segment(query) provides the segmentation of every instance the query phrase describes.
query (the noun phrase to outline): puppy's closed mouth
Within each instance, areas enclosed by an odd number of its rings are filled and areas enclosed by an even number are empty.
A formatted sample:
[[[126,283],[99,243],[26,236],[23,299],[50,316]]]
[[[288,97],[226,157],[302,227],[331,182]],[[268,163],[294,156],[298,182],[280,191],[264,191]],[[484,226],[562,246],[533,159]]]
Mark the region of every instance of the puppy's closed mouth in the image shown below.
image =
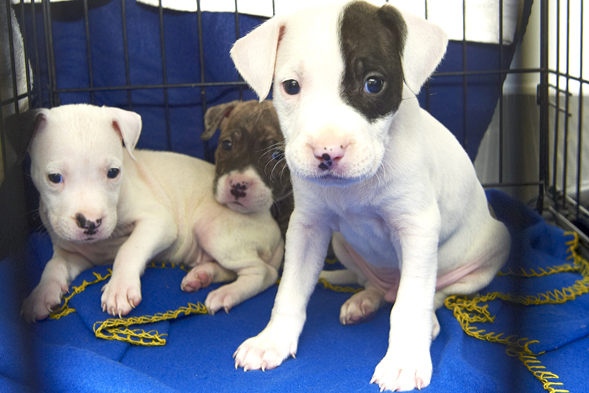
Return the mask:
[[[344,187],[356,183],[362,179],[360,178],[349,178],[336,175],[330,173],[326,173],[322,175],[312,178],[313,181],[321,185],[326,186],[337,186]]]

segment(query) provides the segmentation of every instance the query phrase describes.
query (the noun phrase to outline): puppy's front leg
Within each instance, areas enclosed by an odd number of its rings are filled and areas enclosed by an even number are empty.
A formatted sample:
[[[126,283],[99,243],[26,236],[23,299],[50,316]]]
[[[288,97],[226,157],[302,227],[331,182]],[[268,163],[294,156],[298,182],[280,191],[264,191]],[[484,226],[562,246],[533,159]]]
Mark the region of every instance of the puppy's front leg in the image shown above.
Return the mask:
[[[80,255],[67,252],[58,247],[54,246],[54,253],[52,257],[45,266],[39,283],[28,297],[24,301],[22,306],[21,313],[29,323],[31,322],[43,319],[50,315],[51,310],[60,305],[62,296],[67,292],[69,284],[83,271],[93,267],[92,263]]]
[[[306,308],[310,297],[316,285],[326,255],[331,232],[326,225],[327,217],[318,217],[317,215],[303,214],[295,208],[291,217],[286,237],[286,243],[284,271],[279,286],[271,318],[269,324],[259,335],[244,342],[237,350],[234,356],[236,368],[243,367],[245,371],[255,369],[271,369],[277,367],[290,355],[295,356],[299,337],[306,319]]]
[[[129,238],[120,248],[114,261],[112,275],[110,281],[104,286],[101,300],[103,311],[107,311],[112,316],[121,316],[127,314],[142,301],[140,278],[143,273],[148,261],[172,245],[177,236],[177,227],[172,219],[163,220],[161,218],[157,220],[149,219],[140,220],[135,223],[135,227]]]
[[[381,390],[402,391],[418,389],[428,386],[431,379],[432,369],[430,350],[434,321],[434,299],[437,270],[437,254],[440,223],[439,212],[435,204],[417,214],[405,214],[398,218],[394,218],[392,222],[396,230],[396,235],[394,241],[398,254],[401,258],[401,277],[395,303],[391,312],[390,323],[389,347],[385,356],[377,366],[371,382],[379,385]]]

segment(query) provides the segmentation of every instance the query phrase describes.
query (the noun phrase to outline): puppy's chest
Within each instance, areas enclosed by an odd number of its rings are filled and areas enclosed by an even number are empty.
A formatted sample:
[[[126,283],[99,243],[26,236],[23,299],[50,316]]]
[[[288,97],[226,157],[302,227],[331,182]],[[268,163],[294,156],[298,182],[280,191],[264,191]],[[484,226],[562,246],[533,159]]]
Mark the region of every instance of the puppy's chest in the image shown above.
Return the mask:
[[[360,209],[358,210],[350,210],[342,212],[333,216],[333,230],[341,233],[354,250],[360,254],[368,263],[378,267],[391,267],[391,264],[396,264],[396,253],[394,249],[392,241],[393,229],[380,214],[369,209]]]

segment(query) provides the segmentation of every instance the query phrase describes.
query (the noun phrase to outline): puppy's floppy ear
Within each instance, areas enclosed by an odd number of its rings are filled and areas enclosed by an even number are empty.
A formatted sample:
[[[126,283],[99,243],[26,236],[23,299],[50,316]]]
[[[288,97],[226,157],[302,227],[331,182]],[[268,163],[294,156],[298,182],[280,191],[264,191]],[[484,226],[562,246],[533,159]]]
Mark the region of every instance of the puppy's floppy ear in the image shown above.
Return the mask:
[[[209,140],[213,136],[216,131],[221,125],[224,120],[226,120],[231,113],[242,101],[236,100],[231,102],[211,107],[206,111],[204,119],[205,129],[201,136],[201,140]]]
[[[286,17],[282,16],[276,16],[259,26],[242,38],[236,41],[230,52],[231,57],[234,62],[237,69],[244,79],[252,88],[256,93],[261,101],[265,99],[268,95],[272,84],[279,41],[286,25]]]
[[[444,56],[448,42],[447,35],[442,28],[420,17],[389,5],[383,5],[379,11],[379,14],[384,23],[388,25],[399,23],[398,16],[401,16],[405,24],[405,37],[402,55],[402,64],[405,82],[413,93],[418,94],[421,87],[436,68]]]
[[[16,163],[20,164],[23,161],[27,151],[35,133],[45,126],[49,112],[47,109],[33,109],[22,113],[9,116],[5,119],[5,134],[7,137],[8,143],[12,148],[15,154],[16,159]]]
[[[129,155],[135,162],[136,160],[133,154],[133,151],[138,141],[141,131],[142,125],[141,116],[134,112],[112,107],[105,107],[103,108],[109,116],[112,116],[112,127],[118,132],[122,139]]]

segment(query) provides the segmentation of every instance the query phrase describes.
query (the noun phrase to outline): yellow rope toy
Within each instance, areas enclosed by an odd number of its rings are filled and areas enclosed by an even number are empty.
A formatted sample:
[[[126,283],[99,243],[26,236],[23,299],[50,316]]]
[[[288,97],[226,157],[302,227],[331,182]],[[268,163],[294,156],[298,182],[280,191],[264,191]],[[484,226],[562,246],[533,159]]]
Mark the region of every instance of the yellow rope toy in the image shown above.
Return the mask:
[[[166,344],[165,334],[161,334],[154,330],[150,331],[146,331],[142,329],[131,329],[130,326],[148,324],[177,318],[183,315],[186,316],[193,314],[207,314],[208,312],[205,306],[200,302],[195,305],[191,303],[174,311],[170,311],[149,316],[145,316],[124,318],[113,318],[97,322],[92,326],[96,337],[108,340],[116,340],[125,342],[136,345],[151,346],[161,346]],[[64,300],[62,305],[50,314],[50,319],[58,319],[76,311],[68,305],[69,300],[75,295],[84,291],[86,287],[106,280],[111,276],[112,272],[109,268],[109,273],[103,276],[95,272],[96,280],[90,282],[84,281],[80,286],[72,287],[72,291]],[[146,267],[155,268],[179,268],[186,271],[185,266],[168,263],[161,263],[157,264],[153,262]]]
[[[492,292],[485,295],[472,298],[454,295],[448,297],[445,301],[445,306],[452,311],[465,333],[480,340],[499,343],[507,346],[506,352],[509,356],[518,357],[524,365],[543,385],[543,389],[551,393],[570,391],[562,389],[563,383],[554,381],[560,377],[545,368],[537,358],[541,353],[536,354],[530,350],[529,346],[539,341],[513,335],[505,337],[503,333],[488,332],[470,324],[481,322],[494,322],[494,318],[487,309],[488,304],[480,305],[497,299],[525,306],[532,305],[561,304],[575,299],[579,296],[589,293],[589,263],[576,253],[579,241],[578,236],[575,232],[565,232],[564,236],[573,236],[573,239],[565,243],[569,247],[567,251],[567,260],[572,260],[572,264],[569,263],[544,269],[522,269],[516,272],[509,270],[505,272],[500,272],[498,276],[512,275],[522,277],[539,277],[566,272],[580,273],[583,278],[569,287],[537,294],[536,296],[515,296],[498,292]]]
[[[160,346],[166,344],[165,334],[161,334],[154,330],[150,331],[146,331],[142,329],[131,329],[130,327],[136,325],[143,325],[177,318],[181,316],[187,316],[193,314],[207,314],[208,310],[200,301],[197,305],[190,303],[185,307],[180,307],[178,310],[137,317],[121,318],[113,318],[97,322],[92,326],[96,337],[108,340],[116,340],[125,342],[136,345],[149,346]],[[96,279],[90,282],[84,280],[81,285],[72,288],[71,293],[65,297],[61,306],[50,314],[50,319],[58,319],[77,311],[68,305],[69,302],[72,297],[84,291],[89,285],[93,285],[107,280],[111,276],[112,272],[109,268],[109,273],[103,276],[99,273],[93,272]],[[362,290],[361,288],[335,286],[331,284],[324,279],[318,281],[323,284],[325,288],[338,292],[356,293]],[[179,268],[185,271],[189,270],[184,266],[171,263],[159,263],[151,262],[146,266],[150,268]],[[335,263],[335,260],[331,260],[327,263]]]
[[[480,305],[497,299],[526,306],[531,305],[561,304],[574,299],[589,292],[589,263],[576,253],[579,240],[575,232],[565,232],[564,236],[573,236],[572,240],[566,242],[568,255],[567,260],[572,260],[572,264],[568,263],[558,266],[514,271],[510,269],[499,272],[496,276],[541,277],[566,272],[580,273],[584,277],[568,287],[531,296],[515,296],[499,292],[494,292],[472,298],[465,296],[451,295],[445,301],[445,306],[452,311],[465,333],[480,340],[506,345],[506,352],[509,356],[517,357],[534,376],[543,383],[543,388],[550,393],[570,392],[560,388],[564,384],[556,381],[559,377],[545,368],[537,358],[541,353],[535,354],[528,346],[539,341],[512,335],[505,337],[503,333],[488,332],[470,324],[485,322],[493,323],[495,317],[490,315],[488,304]],[[103,339],[124,341],[135,345],[154,346],[166,345],[166,340],[156,331],[145,331],[141,329],[130,329],[129,326],[146,324],[178,318],[182,314],[186,315],[207,313],[206,307],[201,303],[196,304],[188,303],[188,307],[181,307],[177,310],[150,316],[111,319],[93,324],[96,336]],[[67,304],[72,297],[85,290],[87,286],[102,282],[109,278],[111,273],[110,269],[108,274],[103,276],[95,272],[96,280],[89,282],[85,281],[79,286],[73,287],[70,295],[65,298],[62,306],[51,313],[50,318],[57,319],[76,311]],[[334,286],[324,279],[318,280],[327,289],[339,292],[355,293],[360,292],[362,288]],[[157,268],[179,268],[186,270],[185,266],[168,263],[152,263],[146,267]],[[325,262],[333,264],[333,259]]]

